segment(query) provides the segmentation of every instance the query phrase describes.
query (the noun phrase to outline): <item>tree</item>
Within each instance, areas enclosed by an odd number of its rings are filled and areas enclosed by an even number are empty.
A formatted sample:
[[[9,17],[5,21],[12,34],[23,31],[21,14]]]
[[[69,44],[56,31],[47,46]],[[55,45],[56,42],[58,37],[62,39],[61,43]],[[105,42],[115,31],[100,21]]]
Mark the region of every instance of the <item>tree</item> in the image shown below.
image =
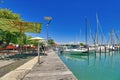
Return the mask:
[[[3,31],[4,30],[0,29],[0,41],[3,41],[3,38],[2,37],[4,36]]]
[[[1,29],[5,32],[3,32],[4,36],[1,36],[0,40],[1,38],[1,42],[2,40],[6,42],[7,44],[7,45],[11,42],[17,44],[21,44],[19,45],[26,44],[27,42],[26,38],[27,40],[27,38],[24,32],[28,32],[26,31],[31,32],[40,32],[41,28],[41,23],[26,22],[22,21],[19,14],[14,13],[11,11],[7,9],[0,9],[0,22],[1,20],[0,25],[1,26],[0,29]],[[1,33],[0,35],[2,35]],[[14,29],[11,29],[12,28]],[[11,30],[8,30],[9,29]]]
[[[3,43],[3,38],[4,34],[2,29],[0,29],[0,45],[4,44]]]
[[[9,44],[12,38],[12,33],[9,32],[11,31],[4,31],[4,35],[3,38],[6,43]]]
[[[84,44],[82,43],[80,43],[80,46],[84,46]]]
[[[21,20],[20,15],[12,12],[13,11],[11,11],[7,9],[0,9],[0,18],[7,19],[17,20]]]
[[[2,44],[4,40],[7,44],[7,45],[11,42],[16,43],[17,41],[18,33],[12,32],[8,31],[10,30],[3,31],[1,28],[0,31],[0,41]],[[5,19],[17,20],[21,21],[21,19],[19,15],[19,14],[14,13],[11,11],[7,9],[0,9],[0,18]]]
[[[53,39],[49,39],[48,41],[48,45],[49,44],[53,46],[55,43]]]

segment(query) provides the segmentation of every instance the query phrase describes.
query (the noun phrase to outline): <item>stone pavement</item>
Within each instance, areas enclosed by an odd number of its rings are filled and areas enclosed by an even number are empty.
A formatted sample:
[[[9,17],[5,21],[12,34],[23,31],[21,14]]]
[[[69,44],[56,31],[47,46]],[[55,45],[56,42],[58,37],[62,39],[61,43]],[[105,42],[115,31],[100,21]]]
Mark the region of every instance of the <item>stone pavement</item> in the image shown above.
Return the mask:
[[[0,60],[0,68],[4,66],[8,65],[16,61],[12,60]]]
[[[23,80],[77,80],[70,70],[68,69],[60,59],[57,54],[54,53],[56,52],[50,51],[52,52],[48,52],[48,56],[46,56],[42,57],[41,62],[43,63],[39,64],[36,64],[30,72],[25,76]]]
[[[21,80],[33,67],[37,62],[37,59],[39,58],[36,57],[34,58],[21,66],[14,70],[8,73],[2,77],[1,76],[0,80]]]
[[[53,51],[50,51],[46,53],[49,55],[45,56],[42,56],[41,59],[41,64],[39,64],[37,63],[38,59],[38,57],[36,57],[33,59],[24,64],[16,69],[8,73],[2,77],[1,76],[0,80],[77,80],[70,70],[68,69],[60,59],[57,54]]]

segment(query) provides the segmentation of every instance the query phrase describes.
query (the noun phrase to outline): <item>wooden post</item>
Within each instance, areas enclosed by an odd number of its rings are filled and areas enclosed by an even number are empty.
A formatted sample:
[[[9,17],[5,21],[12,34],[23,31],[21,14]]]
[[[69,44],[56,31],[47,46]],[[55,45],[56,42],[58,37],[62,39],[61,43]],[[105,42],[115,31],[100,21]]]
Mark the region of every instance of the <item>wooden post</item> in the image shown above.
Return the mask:
[[[110,46],[108,50],[109,50],[109,57],[110,55]]]
[[[113,48],[112,46],[112,50],[113,52]]]
[[[23,30],[21,26],[22,26],[22,23],[18,23],[20,24],[20,55],[22,52],[22,30]]]
[[[100,47],[100,54],[101,52],[101,45]]]
[[[105,54],[106,52],[106,45],[105,47]]]
[[[96,45],[95,47],[95,55],[96,53]]]
[[[89,45],[88,47],[88,54],[89,52]]]

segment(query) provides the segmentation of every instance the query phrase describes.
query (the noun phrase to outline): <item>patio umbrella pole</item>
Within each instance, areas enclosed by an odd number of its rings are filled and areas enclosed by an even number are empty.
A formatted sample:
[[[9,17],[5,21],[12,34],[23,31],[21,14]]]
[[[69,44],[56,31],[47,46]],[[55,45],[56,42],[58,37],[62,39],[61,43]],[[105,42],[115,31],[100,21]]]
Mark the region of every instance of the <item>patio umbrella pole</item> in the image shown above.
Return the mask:
[[[39,51],[40,53],[39,46],[39,41],[38,43],[38,64],[40,64],[40,54]]]
[[[36,37],[32,38],[29,40],[34,40],[38,41],[38,64],[42,63],[41,62],[40,57],[40,45],[39,45],[41,40],[44,40],[44,38]]]
[[[22,29],[20,25],[20,55],[22,52]]]

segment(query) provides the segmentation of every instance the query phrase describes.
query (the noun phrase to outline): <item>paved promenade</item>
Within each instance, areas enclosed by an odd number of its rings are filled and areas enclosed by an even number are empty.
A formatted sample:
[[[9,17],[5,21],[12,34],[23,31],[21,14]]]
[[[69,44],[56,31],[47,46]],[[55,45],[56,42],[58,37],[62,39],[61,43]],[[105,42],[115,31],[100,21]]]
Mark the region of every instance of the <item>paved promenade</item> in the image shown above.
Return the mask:
[[[74,76],[63,63],[60,59],[57,54],[54,53],[56,52],[50,51],[52,52],[48,52],[48,56],[42,57],[41,61],[42,63],[40,65],[36,64],[30,72],[31,73],[29,73],[25,76],[23,80],[76,80],[76,78]]]
[[[21,66],[12,71],[8,73],[2,77],[1,76],[0,80],[19,80],[23,79],[24,76],[28,73],[29,73],[30,69],[31,71],[33,67],[37,62],[37,57],[34,58]]]
[[[77,80],[72,73],[64,64],[60,59],[57,54],[54,53],[56,52],[50,51],[49,51],[47,56],[42,56],[41,61],[43,63],[39,64],[37,62],[37,57],[36,57],[23,65],[13,71],[12,71],[1,78],[0,80]]]
[[[12,60],[0,60],[0,68],[4,66],[8,65],[16,61]]]

